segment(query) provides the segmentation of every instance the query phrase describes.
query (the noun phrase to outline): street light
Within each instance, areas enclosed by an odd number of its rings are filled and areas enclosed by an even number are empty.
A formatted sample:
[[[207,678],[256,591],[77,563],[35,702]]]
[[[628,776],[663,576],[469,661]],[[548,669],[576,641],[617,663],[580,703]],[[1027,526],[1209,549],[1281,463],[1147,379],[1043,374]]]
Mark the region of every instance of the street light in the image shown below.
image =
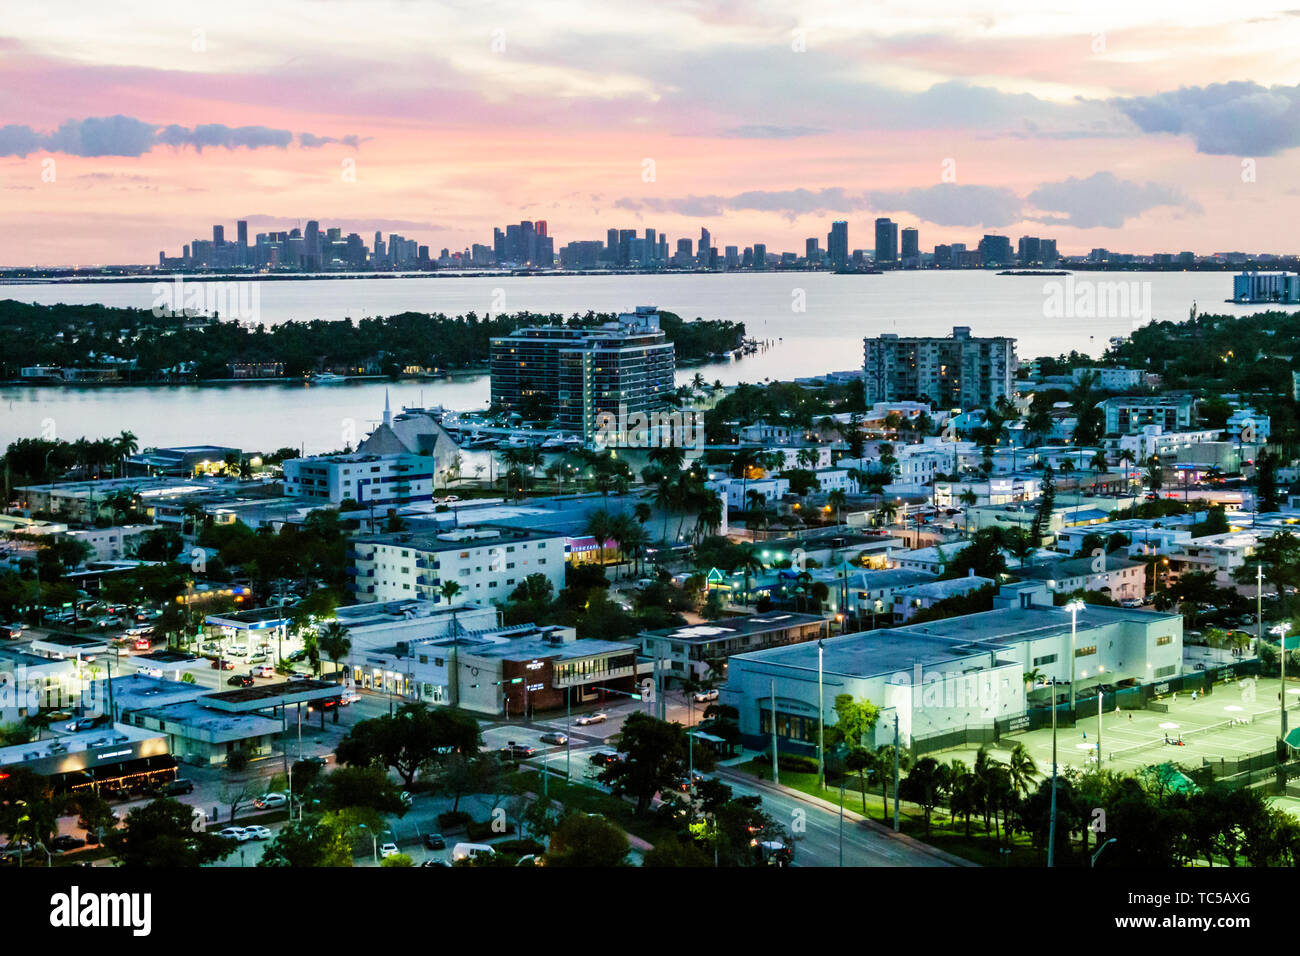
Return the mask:
[[[1072,722],[1074,718],[1076,698],[1075,693],[1075,647],[1077,628],[1077,615],[1079,611],[1084,610],[1085,606],[1082,601],[1076,599],[1066,604],[1064,609],[1071,613],[1070,673],[1070,705]]]
[[[1051,701],[1052,760],[1048,858],[1047,864],[1049,868],[1054,866],[1054,854],[1057,795],[1057,723],[1056,719],[1057,705],[1056,687],[1058,682],[1054,677],[1051,681],[1052,690]]]
[[[825,787],[824,762],[824,696],[823,673],[823,642],[820,638],[817,643],[818,647],[818,697],[819,707],[818,722],[819,726],[818,739],[818,785],[819,791]]]
[[[1286,689],[1285,684],[1285,666],[1286,654],[1285,637],[1291,626],[1290,622],[1282,622],[1270,629],[1271,633],[1279,636],[1279,654],[1281,670],[1281,691],[1279,695],[1281,706],[1280,722],[1281,738],[1285,740],[1287,733],[1287,716],[1285,710]]]
[[[1110,845],[1117,842],[1118,838],[1110,838],[1101,844],[1101,845],[1091,856],[1090,867],[1095,867],[1097,860],[1105,849]]]

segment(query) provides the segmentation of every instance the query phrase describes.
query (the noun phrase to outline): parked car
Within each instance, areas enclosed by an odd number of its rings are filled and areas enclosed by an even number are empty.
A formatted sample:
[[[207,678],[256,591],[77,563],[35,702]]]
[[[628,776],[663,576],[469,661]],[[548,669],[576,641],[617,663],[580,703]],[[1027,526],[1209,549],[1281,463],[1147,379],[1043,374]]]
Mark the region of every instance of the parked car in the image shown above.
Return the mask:
[[[441,850],[446,848],[445,838],[440,833],[430,833],[424,835],[424,846],[431,850]]]
[[[140,637],[135,639],[132,643],[133,649],[141,651],[147,651],[152,647],[151,642],[148,638]]]
[[[413,804],[414,797],[408,791],[403,791],[399,794],[399,798],[404,806],[409,809]]]
[[[60,853],[80,848],[86,846],[86,840],[69,834],[62,834],[52,839],[48,845],[51,851]]]
[[[201,651],[209,653],[218,653],[221,649],[220,643],[216,642],[206,642],[201,645]]]
[[[450,868],[451,864],[445,860],[439,859],[429,859],[419,864],[423,867],[443,867]]]
[[[223,838],[236,840],[238,842],[244,842],[251,838],[245,828],[234,826],[229,826],[219,831],[217,835]]]
[[[227,679],[226,683],[230,686],[245,687],[253,686],[254,682],[253,678],[249,675],[235,675]]]
[[[241,657],[248,656],[248,647],[241,645],[231,645],[227,651],[230,656]]]
[[[558,732],[547,732],[540,735],[539,739],[541,742],[556,745],[563,745],[567,743],[569,739],[566,734]]]
[[[601,712],[583,715],[576,719],[575,723],[581,726],[585,726],[606,721],[608,720],[608,714]]]
[[[167,796],[174,796],[190,794],[194,791],[194,785],[192,781],[184,778],[178,778],[166,784],[161,790],[162,795]]]
[[[101,719],[97,717],[83,717],[72,721],[65,725],[65,730],[69,732],[78,732],[91,729],[99,725]]]
[[[699,691],[694,694],[694,698],[695,702],[705,702],[714,701],[719,698],[719,691],[716,689],[707,689]]]
[[[260,840],[268,840],[272,838],[272,831],[267,827],[260,825],[251,825],[244,828],[247,834],[249,839]]]
[[[232,670],[236,667],[233,661],[226,659],[213,659],[211,663],[211,669]]]
[[[592,754],[589,758],[591,764],[603,767],[619,762],[620,758],[617,754],[608,752],[597,752]]]
[[[386,858],[397,855],[400,852],[396,844],[392,843],[385,843],[380,848],[380,853],[382,858]]]
[[[257,677],[269,678],[274,676],[275,672],[273,667],[268,664],[255,665],[251,670],[252,676]]]
[[[286,794],[278,792],[272,792],[263,795],[254,801],[254,806],[258,809],[274,809],[286,806],[288,802],[288,798]]]
[[[144,666],[137,669],[137,674],[155,678],[161,678],[163,675],[162,669],[155,666]]]
[[[537,749],[531,746],[519,744],[511,741],[504,747],[500,748],[498,752],[500,757],[504,759],[517,761],[535,756],[537,753]]]

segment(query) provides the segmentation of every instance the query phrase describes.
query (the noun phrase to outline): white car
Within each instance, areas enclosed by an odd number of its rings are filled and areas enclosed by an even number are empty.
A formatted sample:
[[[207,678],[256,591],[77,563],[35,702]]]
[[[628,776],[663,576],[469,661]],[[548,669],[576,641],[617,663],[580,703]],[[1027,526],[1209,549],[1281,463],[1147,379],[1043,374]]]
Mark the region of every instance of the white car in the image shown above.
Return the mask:
[[[288,802],[287,794],[276,792],[265,794],[254,801],[254,806],[258,809],[274,809],[286,806]]]
[[[145,666],[138,668],[137,673],[139,675],[157,678],[161,678],[163,675],[162,669],[158,667]]]
[[[341,695],[339,700],[340,706],[348,706],[360,700],[360,696],[354,692],[346,692]]]
[[[250,837],[248,830],[242,827],[230,826],[219,831],[217,835],[223,838],[234,840],[238,842],[246,842]]]
[[[243,657],[248,655],[248,647],[241,645],[231,645],[226,652],[229,656]]]
[[[694,693],[694,700],[697,702],[705,702],[714,701],[719,698],[719,691],[716,689],[708,689]]]
[[[575,720],[576,725],[584,726],[607,721],[608,714],[601,712],[581,716]]]
[[[275,675],[274,668],[268,664],[255,665],[251,670],[251,674],[255,677],[270,678]]]
[[[268,840],[272,838],[272,833],[269,828],[261,825],[251,825],[243,829],[248,839],[259,840]]]
[[[386,858],[397,855],[398,855],[400,851],[395,843],[385,843],[380,848],[381,857]]]

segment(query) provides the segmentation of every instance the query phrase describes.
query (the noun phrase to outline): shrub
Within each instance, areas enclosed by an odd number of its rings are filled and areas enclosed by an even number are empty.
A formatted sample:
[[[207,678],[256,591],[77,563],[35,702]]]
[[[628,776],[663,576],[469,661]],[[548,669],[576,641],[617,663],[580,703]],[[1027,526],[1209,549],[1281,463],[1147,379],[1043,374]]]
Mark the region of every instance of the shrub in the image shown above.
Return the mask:
[[[466,828],[467,837],[472,842],[482,842],[492,837],[515,832],[515,824],[507,822],[503,831],[495,829],[491,819],[483,821],[471,821],[467,823]]]
[[[458,829],[466,826],[472,821],[472,817],[468,812],[462,811],[448,811],[438,815],[437,819],[440,830],[446,832]]]
[[[499,853],[506,853],[521,857],[530,854],[541,854],[545,851],[545,847],[541,842],[528,838],[519,838],[499,842],[494,845],[494,849]]]

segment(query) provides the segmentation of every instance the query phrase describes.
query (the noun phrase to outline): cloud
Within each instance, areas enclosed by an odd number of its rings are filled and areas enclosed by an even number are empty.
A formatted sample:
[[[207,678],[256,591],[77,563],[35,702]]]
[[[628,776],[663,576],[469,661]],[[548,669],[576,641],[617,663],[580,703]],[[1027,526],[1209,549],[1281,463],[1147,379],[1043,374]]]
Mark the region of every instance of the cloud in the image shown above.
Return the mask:
[[[1232,82],[1201,87],[1188,87],[1149,96],[1113,99],[1109,101],[1146,133],[1184,134],[1192,137],[1198,152],[1210,155],[1269,156],[1300,145],[1300,85],[1264,87],[1252,82]]]
[[[758,139],[788,139],[820,135],[825,134],[828,130],[813,127],[801,126],[755,125],[742,125],[721,131],[720,135],[725,138]]]
[[[697,217],[719,216],[727,210],[773,212],[780,213],[790,220],[804,214],[824,212],[843,212],[865,208],[868,204],[864,195],[851,193],[838,187],[816,190],[800,189],[768,191],[761,190],[749,191],[730,196],[707,195],[665,199],[655,198],[636,199],[624,197],[613,202],[615,208],[633,211],[647,211]]]
[[[666,199],[652,198],[639,199],[623,198],[614,202],[615,208],[699,217],[719,216],[726,211],[751,211],[779,213],[789,219],[808,214],[852,212],[866,210],[908,213],[932,223],[948,226],[1000,226],[1022,220],[1023,201],[1010,190],[990,186],[942,184],[931,187],[905,190],[855,192],[838,187],[744,192],[729,196],[708,195]]]
[[[879,210],[904,211],[937,225],[970,227],[975,226],[1000,227],[1023,220],[1023,201],[1012,190],[997,187],[944,183],[928,187],[893,191],[873,191],[868,194],[872,207]]]
[[[397,232],[402,231],[444,231],[450,229],[448,225],[424,221],[380,218],[352,219],[339,219],[326,216],[318,216],[322,229],[336,227],[348,232],[363,234],[377,230]],[[288,229],[305,226],[306,220],[298,217],[255,214],[237,217],[253,227],[276,227],[280,229]]]
[[[1084,179],[1071,177],[1061,182],[1043,184],[1029,194],[1028,201],[1036,208],[1048,214],[1033,220],[1049,224],[1070,226],[1080,228],[1120,228],[1127,219],[1136,218],[1149,209],[1165,206],[1174,206],[1188,212],[1201,212],[1201,207],[1178,189],[1155,183],[1139,183],[1120,179],[1110,172],[1098,172]]]
[[[42,151],[84,157],[118,156],[137,157],[148,153],[158,146],[195,149],[200,152],[205,148],[238,149],[287,148],[294,142],[294,135],[289,131],[260,126],[229,127],[223,124],[201,124],[191,128],[174,124],[162,126],[126,116],[107,117],[67,120],[52,132],[42,133],[24,125],[7,125],[0,128],[0,156],[23,156]],[[336,138],[304,133],[298,136],[299,145],[305,148],[316,148],[329,143],[341,143],[355,147],[360,142],[356,135]]]
[[[331,144],[342,144],[355,149],[359,147],[361,140],[359,136],[352,134],[342,137],[320,136],[307,132],[302,132],[298,138],[299,145],[304,148],[318,148]]]

